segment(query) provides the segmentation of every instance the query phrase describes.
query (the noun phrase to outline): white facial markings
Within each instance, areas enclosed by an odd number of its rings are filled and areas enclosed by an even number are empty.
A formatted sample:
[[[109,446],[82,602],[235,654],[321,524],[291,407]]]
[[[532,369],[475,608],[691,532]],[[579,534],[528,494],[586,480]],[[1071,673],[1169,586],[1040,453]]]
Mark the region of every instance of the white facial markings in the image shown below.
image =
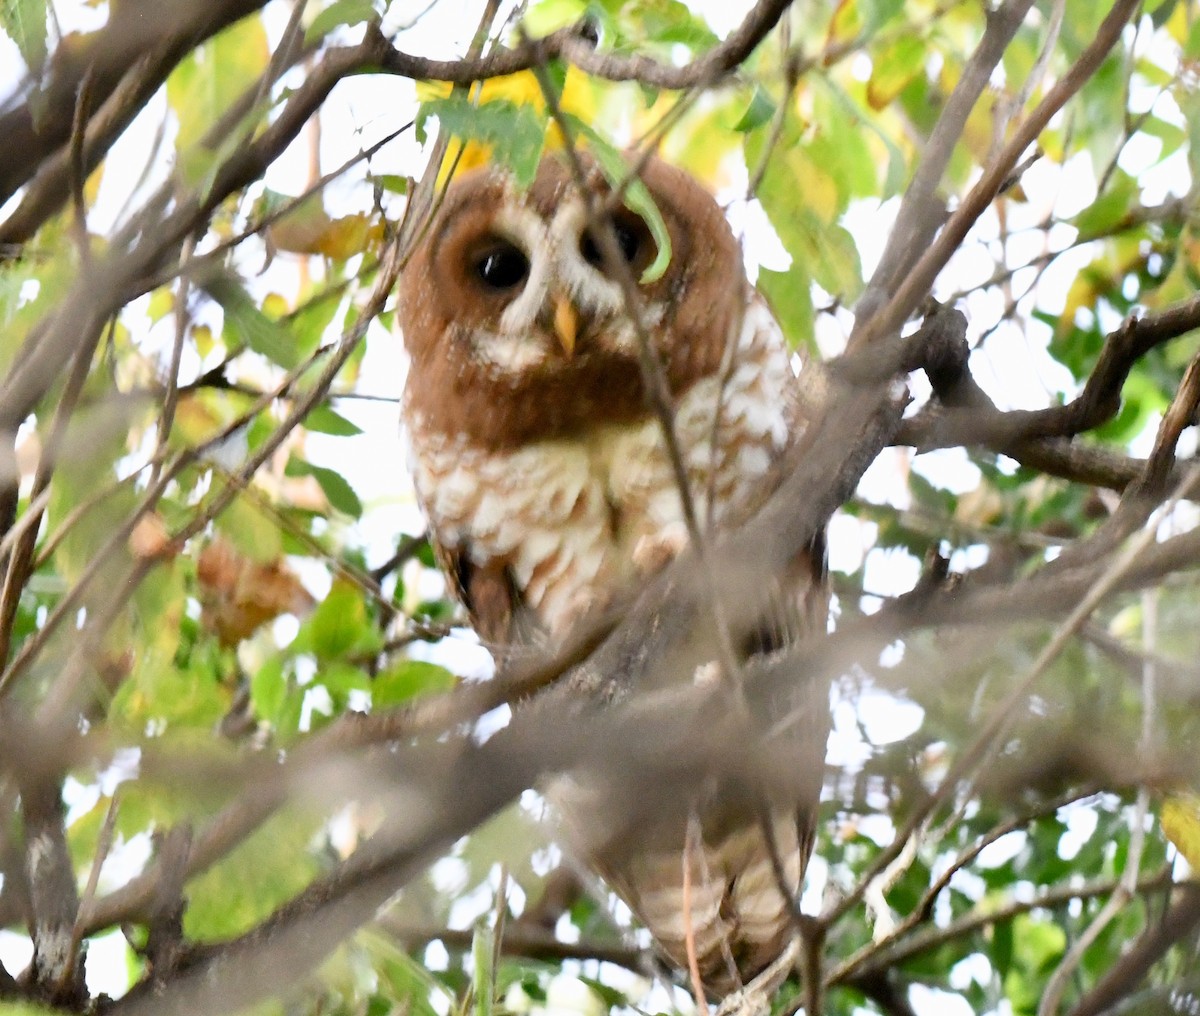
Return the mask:
[[[586,208],[577,196],[566,201],[554,217],[549,229],[549,238],[557,253],[556,264],[561,286],[568,293],[578,309],[594,320],[608,320],[596,337],[606,351],[634,355],[638,352],[637,331],[626,315],[624,297],[619,284],[603,273],[600,268],[588,262],[581,251],[587,216]],[[643,326],[652,332],[665,317],[665,308],[659,303],[643,304]]]
[[[500,209],[495,220],[497,231],[512,240],[525,254],[529,262],[529,273],[517,298],[512,301],[501,316],[501,333],[533,338],[538,314],[545,302],[553,279],[553,259],[547,256],[547,230],[541,218],[525,204],[515,202]]]
[[[583,233],[588,218],[586,208],[578,196],[569,197],[555,214],[548,231],[548,239],[555,253],[555,261],[562,289],[568,293],[578,309],[593,318],[609,317],[618,314],[624,306],[620,287],[584,258],[581,248]]]

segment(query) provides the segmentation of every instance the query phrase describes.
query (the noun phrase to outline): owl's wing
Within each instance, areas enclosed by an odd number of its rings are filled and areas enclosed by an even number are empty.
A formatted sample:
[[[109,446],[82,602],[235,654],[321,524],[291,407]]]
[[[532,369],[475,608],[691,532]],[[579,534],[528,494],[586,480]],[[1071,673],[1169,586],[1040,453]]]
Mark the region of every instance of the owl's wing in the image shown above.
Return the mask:
[[[435,558],[443,574],[451,582],[455,596],[468,612],[474,629],[481,640],[496,654],[506,647],[530,643],[536,636],[531,616],[507,563],[496,558],[481,564],[474,561],[467,545],[447,546],[431,536],[431,543]]]

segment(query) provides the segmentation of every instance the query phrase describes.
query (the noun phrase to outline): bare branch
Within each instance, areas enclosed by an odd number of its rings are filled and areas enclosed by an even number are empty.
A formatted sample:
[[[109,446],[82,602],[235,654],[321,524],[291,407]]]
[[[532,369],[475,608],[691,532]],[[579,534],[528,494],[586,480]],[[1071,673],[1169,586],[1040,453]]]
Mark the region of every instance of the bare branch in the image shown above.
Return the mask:
[[[849,340],[852,345],[859,341],[868,323],[893,294],[900,280],[900,272],[910,264],[916,252],[925,250],[946,216],[945,204],[934,196],[971,111],[1032,5],[1032,0],[1009,0],[997,9],[987,13],[987,28],[944,107],[927,141],[914,177],[906,191],[886,246],[876,269],[855,308],[855,327]]]
[[[1070,1010],[1070,1016],[1099,1016],[1125,997],[1146,975],[1152,966],[1172,946],[1193,932],[1200,923],[1200,886],[1193,884],[1183,887],[1162,920],[1151,925],[1133,945]]]
[[[131,68],[135,69],[127,92],[86,141],[86,163],[91,169],[135,114],[166,78],[167,74],[196,44],[263,6],[266,0],[216,0],[198,5],[187,0],[161,0],[149,10],[144,0],[112,7],[106,28],[83,38],[79,45],[61,46],[53,56],[36,98],[0,114],[0,137],[4,138],[8,157],[0,166],[0,206],[34,175],[70,139],[75,98],[84,77],[90,75],[94,104],[102,104],[120,88]]]

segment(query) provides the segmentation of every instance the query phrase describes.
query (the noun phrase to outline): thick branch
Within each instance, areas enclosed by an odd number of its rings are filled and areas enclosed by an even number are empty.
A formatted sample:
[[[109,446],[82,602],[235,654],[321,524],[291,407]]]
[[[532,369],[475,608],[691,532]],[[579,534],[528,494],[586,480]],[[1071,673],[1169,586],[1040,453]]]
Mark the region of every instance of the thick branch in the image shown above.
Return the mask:
[[[682,66],[673,66],[639,54],[625,55],[597,51],[575,26],[515,48],[498,48],[479,58],[447,61],[427,59],[389,48],[380,61],[381,69],[412,78],[445,81],[461,84],[531,69],[553,60],[565,60],[594,76],[614,81],[636,81],[649,86],[679,90],[713,83],[739,66],[774,27],[790,4],[790,0],[761,0],[751,10],[738,28],[721,43],[700,57]]]
[[[44,83],[29,100],[0,115],[0,137],[4,138],[7,159],[0,163],[0,206],[34,175],[70,137],[76,95],[85,76],[89,75],[94,102],[101,105],[118,87],[131,68],[144,67],[147,55],[155,73],[136,89],[143,102],[159,86],[173,66],[202,41],[265,5],[265,0],[210,0],[204,3],[181,0],[130,0],[110,7],[110,19],[106,27],[91,35],[66,39],[52,57]],[[89,150],[89,163],[115,137],[139,107],[133,103],[114,119],[97,150]]]
[[[901,426],[898,443],[909,444],[921,451],[961,445],[982,445],[1010,454],[1037,439],[1070,437],[1095,428],[1115,416],[1120,407],[1121,389],[1137,361],[1158,346],[1200,328],[1200,295],[1180,302],[1164,310],[1131,317],[1107,337],[1098,361],[1079,395],[1067,404],[1038,410],[999,411],[969,375],[961,379],[952,399],[943,399],[941,405],[930,406]]]

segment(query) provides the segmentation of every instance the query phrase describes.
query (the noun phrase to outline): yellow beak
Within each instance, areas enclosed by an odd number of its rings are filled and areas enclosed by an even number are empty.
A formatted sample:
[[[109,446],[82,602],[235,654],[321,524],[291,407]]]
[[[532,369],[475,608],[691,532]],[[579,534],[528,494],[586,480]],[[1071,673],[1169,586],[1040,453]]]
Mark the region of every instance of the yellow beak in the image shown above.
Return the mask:
[[[565,354],[568,359],[572,357],[574,352],[578,327],[578,312],[568,296],[556,296],[553,323],[555,332]]]

